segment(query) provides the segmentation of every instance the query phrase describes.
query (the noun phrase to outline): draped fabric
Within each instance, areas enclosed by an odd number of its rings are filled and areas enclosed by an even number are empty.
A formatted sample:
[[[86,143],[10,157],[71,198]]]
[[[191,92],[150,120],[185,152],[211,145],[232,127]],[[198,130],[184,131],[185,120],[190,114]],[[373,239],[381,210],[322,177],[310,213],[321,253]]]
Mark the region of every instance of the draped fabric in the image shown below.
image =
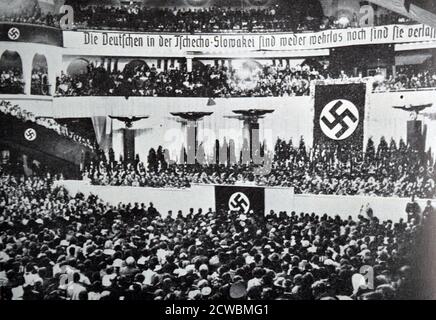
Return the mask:
[[[106,153],[112,148],[112,119],[106,116],[95,116],[91,118],[97,142],[101,149]]]
[[[388,1],[384,0],[368,0],[377,5],[381,6],[405,16],[406,16],[415,21],[434,27],[436,27],[436,5],[434,1],[424,0],[392,0]]]

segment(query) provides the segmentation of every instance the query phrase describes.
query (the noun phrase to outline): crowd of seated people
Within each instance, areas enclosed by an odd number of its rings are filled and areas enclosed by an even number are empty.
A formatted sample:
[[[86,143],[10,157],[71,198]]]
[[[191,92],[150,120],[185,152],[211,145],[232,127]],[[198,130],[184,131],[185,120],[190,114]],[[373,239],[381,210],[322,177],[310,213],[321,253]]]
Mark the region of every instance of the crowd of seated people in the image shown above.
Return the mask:
[[[152,204],[126,204],[110,205],[94,196],[71,195],[61,187],[53,187],[54,176],[28,176],[12,174],[1,165],[0,173],[0,300],[220,300],[227,299],[246,300],[273,299],[306,300],[373,300],[416,299],[420,290],[415,274],[420,262],[413,259],[417,241],[428,218],[420,225],[416,220],[380,221],[370,207],[362,208],[357,219],[328,216],[322,213],[270,212],[263,220],[252,211],[248,213],[206,210],[169,212],[163,217]],[[374,269],[374,283],[367,283],[362,277],[353,283],[352,278],[365,265]],[[423,211],[424,218],[434,215],[434,210],[429,204]]]
[[[308,31],[313,31],[336,28],[359,27],[358,13],[354,13],[353,17],[345,22],[335,17],[311,17],[306,11],[300,12],[296,10],[284,10],[279,7],[256,9],[251,8],[243,9],[215,7],[198,9],[187,8],[148,8],[135,5],[122,7],[92,6],[75,6],[74,17],[74,27],[80,29],[106,29],[144,31],[189,32],[248,32],[289,31],[297,32]],[[58,27],[61,15],[50,13],[44,14],[38,8],[27,13],[0,16],[0,21],[39,24]],[[397,14],[391,13],[387,15],[375,15],[375,25],[383,25],[395,23],[409,23],[408,19]]]
[[[38,5],[35,5],[35,7],[29,8],[22,8],[19,12],[17,11],[12,13],[4,12],[0,12],[0,22],[21,23],[33,24],[54,27],[59,27],[60,15],[48,12],[49,13],[43,13],[40,9]]]
[[[142,65],[131,72],[116,70],[109,71],[101,65],[88,64],[87,72],[70,76],[64,72],[57,78],[56,95],[61,96],[129,96],[186,97],[284,97],[309,95],[312,81],[317,81],[325,84],[363,82],[372,81],[374,93],[415,89],[436,88],[436,75],[433,68],[417,72],[415,68],[400,68],[395,77],[384,78],[379,74],[373,77],[350,76],[343,70],[335,76],[328,68],[315,68],[306,64],[294,66],[284,65],[265,65],[247,75],[233,67],[205,65],[188,72],[182,64],[180,68],[170,68],[165,71],[159,71],[153,64],[151,68]]]
[[[31,82],[31,94],[34,95],[50,95],[50,89],[47,70],[34,70],[32,71]]]
[[[436,88],[436,72],[434,68],[430,67],[427,69],[422,69],[422,67],[420,71],[417,67],[409,66],[411,67],[403,67],[399,69],[395,77],[390,76],[388,79],[374,83],[374,91],[377,92],[395,91],[408,90],[412,90],[428,88]]]
[[[22,76],[22,72],[15,70],[3,70],[1,71],[0,72],[0,94],[20,94],[24,93],[24,81]]]
[[[17,105],[14,105],[9,101],[4,100],[0,102],[0,113],[12,116],[24,122],[30,121],[46,128],[54,131],[58,134],[66,137],[80,143],[88,148],[96,150],[95,143],[90,140],[78,135],[73,132],[65,125],[61,125],[54,119],[42,117],[37,117],[31,112],[29,112],[21,108]]]
[[[97,185],[104,185],[166,188],[187,188],[193,183],[232,184],[251,184],[267,186],[293,187],[296,194],[323,194],[389,196],[406,197],[416,195],[422,198],[434,198],[436,194],[436,185],[435,164],[429,152],[422,155],[406,146],[401,139],[398,149],[394,140],[388,145],[383,138],[376,150],[371,139],[368,143],[368,150],[364,153],[357,150],[348,150],[338,147],[317,147],[308,152],[304,146],[295,147],[284,141],[278,141],[271,165],[271,171],[264,174],[255,174],[257,166],[250,163],[216,163],[212,161],[200,164],[170,163],[166,160],[165,151],[161,148],[151,150],[146,165],[138,160],[132,163],[114,161],[113,156],[93,163],[83,171],[83,178]]]
[[[240,78],[234,69],[225,67],[219,67],[207,65],[189,72],[184,68],[159,71],[153,66],[149,69],[144,67],[138,68],[131,74],[115,70],[109,72],[103,67],[90,64],[87,73],[71,76],[63,72],[57,80],[57,95],[64,96],[96,96],[100,95],[127,96],[155,96],[188,97],[254,97],[277,96],[300,96],[309,94],[310,81],[324,78],[320,73],[307,65],[293,67],[267,66],[254,73],[248,79]]]
[[[247,31],[249,32],[279,30],[287,30],[302,31],[311,28],[328,28],[334,24],[328,19],[311,24],[300,16],[291,15],[274,7],[263,9],[235,9],[214,7],[201,9],[179,9],[157,8],[142,8],[138,7],[124,8],[87,7],[80,10],[78,14],[78,20],[75,24],[79,28],[91,28],[130,29],[148,31],[191,32]]]

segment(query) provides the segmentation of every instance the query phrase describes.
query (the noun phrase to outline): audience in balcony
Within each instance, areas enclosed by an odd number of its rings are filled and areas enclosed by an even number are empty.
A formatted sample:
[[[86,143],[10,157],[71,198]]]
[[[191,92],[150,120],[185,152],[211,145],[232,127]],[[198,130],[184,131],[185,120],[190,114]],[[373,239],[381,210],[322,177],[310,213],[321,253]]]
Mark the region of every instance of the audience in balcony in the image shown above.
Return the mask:
[[[422,69],[407,67],[399,68],[396,77],[390,76],[386,78],[380,74],[370,77],[351,77],[343,70],[334,76],[328,68],[312,67],[306,64],[294,66],[282,65],[265,65],[245,73],[232,67],[204,65],[189,72],[183,66],[162,71],[158,71],[154,65],[150,68],[146,66],[139,67],[130,72],[122,72],[118,70],[107,71],[103,66],[95,66],[90,63],[86,73],[70,76],[63,72],[57,79],[57,86],[56,95],[61,96],[123,96],[127,97],[132,96],[178,97],[276,97],[309,95],[311,83],[316,80],[325,83],[346,83],[366,81],[373,81],[374,92],[381,92],[413,89],[436,88],[436,73],[433,68]]]
[[[9,69],[10,70],[1,70],[0,73],[0,94],[20,94],[24,93],[24,82],[21,71]]]
[[[103,66],[95,67],[90,63],[87,73],[71,76],[64,73],[57,79],[57,94],[65,96],[96,96],[101,95],[124,96],[160,96],[183,97],[239,97],[243,96],[252,97],[309,95],[310,80],[323,79],[319,71],[312,69],[308,65],[294,67],[268,66],[255,72],[248,77],[241,77],[234,69],[226,67],[207,66],[188,72],[183,68],[164,71],[157,71],[154,65],[150,68],[138,68],[131,75],[118,71],[107,71]]]
[[[336,28],[359,27],[357,12],[346,23],[334,17],[325,17],[320,6],[309,5],[305,0],[298,9],[293,9],[291,4],[286,3],[287,8],[274,6],[269,8],[259,9],[247,8],[243,9],[216,7],[197,9],[176,8],[172,9],[164,8],[153,8],[141,7],[136,5],[119,7],[93,6],[75,6],[74,17],[74,27],[81,29],[103,29],[147,31],[186,32],[243,32],[282,31],[312,31]],[[60,15],[48,13],[43,15],[38,8],[26,14],[0,16],[0,21],[39,24],[51,26],[59,26]],[[377,25],[396,23],[407,23],[408,20],[394,13],[387,15],[377,16],[375,21]]]
[[[50,87],[48,79],[48,75],[47,70],[39,69],[41,70],[34,70],[32,71],[31,82],[31,94],[34,95],[50,95]]]
[[[436,88],[436,72],[434,68],[430,67],[427,69],[418,68],[413,66],[406,66],[399,69],[395,77],[390,76],[388,79],[384,79],[381,81],[375,81],[374,86],[374,91],[377,92],[394,91],[409,90],[407,89],[413,90],[427,88]]]
[[[95,149],[95,143],[72,132],[66,125],[62,125],[58,123],[55,119],[35,116],[32,112],[28,112],[17,105],[13,105],[10,101],[0,101],[0,113],[12,116],[24,122],[30,121],[51,130],[54,130],[58,134],[64,136],[77,142],[82,144],[88,148]]]

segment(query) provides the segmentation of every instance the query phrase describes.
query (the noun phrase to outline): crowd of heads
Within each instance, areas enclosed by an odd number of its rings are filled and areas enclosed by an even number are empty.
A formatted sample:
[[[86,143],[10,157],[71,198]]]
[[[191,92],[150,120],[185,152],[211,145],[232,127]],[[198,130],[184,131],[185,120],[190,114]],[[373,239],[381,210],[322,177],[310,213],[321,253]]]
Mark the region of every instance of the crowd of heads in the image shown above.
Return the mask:
[[[132,96],[185,97],[285,97],[309,95],[311,86],[314,81],[325,83],[347,83],[369,81],[373,83],[373,89],[375,93],[391,91],[426,89],[436,87],[436,74],[433,67],[425,65],[407,66],[399,68],[395,76],[384,77],[379,68],[373,77],[353,76],[343,70],[336,74],[331,70],[318,63],[307,61],[300,65],[276,64],[257,65],[251,68],[246,66],[201,65],[197,65],[192,71],[188,72],[184,63],[164,70],[156,68],[154,64],[150,67],[145,64],[133,67],[127,67],[122,71],[118,70],[117,64],[110,72],[102,64],[98,65],[92,63],[88,64],[86,71],[72,75],[62,72],[57,79],[56,94],[60,96],[123,96],[127,97]]]
[[[330,17],[324,16],[320,5],[316,6],[300,1],[300,4],[292,3],[287,3],[286,8],[275,6],[264,8],[230,8],[224,7],[196,8],[162,8],[144,7],[137,5],[114,7],[102,6],[82,6],[73,4],[74,8],[74,21],[73,28],[82,29],[104,29],[165,32],[250,32],[293,31],[291,32],[313,31],[337,28],[359,27],[360,24],[357,11],[346,21],[337,17]],[[42,13],[38,6],[33,9],[12,14],[0,16],[0,21],[39,24],[55,27],[59,27],[60,14],[54,13]],[[394,13],[380,15],[375,15],[375,25],[383,25],[395,23],[407,23],[408,19]]]
[[[31,94],[34,95],[50,95],[50,87],[48,79],[48,74],[46,69],[36,69],[32,71],[31,82]]]
[[[399,69],[395,77],[391,76],[387,79],[383,79],[382,81],[374,81],[374,92],[396,91],[407,90],[412,90],[428,88],[436,88],[436,72],[433,66],[425,64],[419,67],[415,66],[406,66],[399,68]]]
[[[240,300],[279,299],[302,300],[320,299],[339,300],[413,299],[417,297],[418,288],[415,276],[417,262],[413,258],[416,240],[421,232],[421,226],[414,221],[380,221],[370,207],[363,208],[356,219],[297,212],[271,212],[266,216],[251,211],[247,213],[211,209],[170,212],[164,217],[152,203],[110,205],[91,195],[70,195],[63,187],[53,186],[54,175],[26,176],[10,173],[3,165],[0,169],[0,300],[220,300],[227,299]],[[363,266],[370,266],[374,272],[373,283],[366,283],[362,276],[356,276]],[[429,204],[424,210],[424,216],[433,215],[435,210]]]
[[[398,147],[396,142],[392,140],[389,145],[383,137],[377,147],[370,138],[365,152],[344,146],[322,145],[307,151],[303,140],[296,148],[289,142],[278,140],[269,171],[264,174],[257,174],[258,165],[238,159],[233,163],[229,162],[218,164],[213,158],[201,164],[188,164],[184,161],[172,164],[166,161],[165,151],[160,146],[156,151],[152,149],[145,164],[138,157],[135,162],[117,161],[111,156],[92,163],[83,170],[83,178],[97,185],[180,188],[189,187],[192,183],[207,184],[250,184],[268,186],[293,187],[296,194],[315,194],[360,195],[409,197],[415,195],[422,198],[434,198],[436,194],[436,185],[435,164],[430,150],[426,153],[417,151],[409,147],[401,140]]]
[[[59,23],[60,15],[50,12],[44,13],[41,9],[37,3],[35,3],[35,6],[20,6],[20,10],[5,10],[0,13],[0,22],[21,23],[33,24],[54,27],[59,27]],[[7,6],[6,4],[3,5]]]
[[[71,76],[63,72],[57,81],[57,94],[65,96],[93,96],[100,95],[127,96],[202,97],[243,97],[290,96],[308,95],[311,81],[324,78],[319,71],[306,65],[293,67],[287,66],[265,66],[245,77],[241,77],[236,70],[230,67],[205,65],[188,72],[184,67],[160,71],[153,65],[149,68],[145,65],[137,68],[132,72],[122,72],[118,70],[107,71],[103,66],[95,66],[89,63],[87,72]]]
[[[316,21],[306,19],[305,13],[294,12],[290,14],[275,7],[260,9],[237,9],[213,7],[200,9],[182,8],[178,9],[160,8],[141,8],[136,6],[132,8],[100,7],[90,7],[79,9],[78,18],[75,24],[78,28],[93,28],[130,29],[146,31],[191,32],[205,32],[240,31],[251,32],[274,31],[299,31],[335,27],[333,19],[317,17]]]
[[[21,71],[12,69],[7,69],[9,70],[1,70],[0,73],[0,94],[19,94],[24,93],[24,82]]]
[[[43,117],[38,117],[34,114],[23,109],[17,105],[15,105],[8,101],[4,100],[0,102],[0,112],[18,119],[24,122],[31,122],[46,128],[54,131],[58,134],[62,136],[66,137],[91,149],[96,149],[94,142],[89,139],[83,137],[71,131],[66,125],[62,125],[58,123],[55,119]]]

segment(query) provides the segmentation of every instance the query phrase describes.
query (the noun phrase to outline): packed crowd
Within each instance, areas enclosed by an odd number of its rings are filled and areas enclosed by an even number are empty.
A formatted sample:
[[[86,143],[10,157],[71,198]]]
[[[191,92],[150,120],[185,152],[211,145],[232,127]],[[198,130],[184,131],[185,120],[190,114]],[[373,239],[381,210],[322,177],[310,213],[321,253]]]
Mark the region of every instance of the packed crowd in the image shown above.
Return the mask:
[[[66,96],[94,96],[98,95],[129,96],[214,97],[252,97],[309,95],[310,80],[323,79],[321,73],[306,65],[293,67],[276,67],[270,66],[264,67],[247,77],[241,77],[233,68],[211,66],[207,65],[189,72],[185,68],[162,71],[158,71],[154,65],[150,68],[142,67],[137,69],[131,74],[115,70],[109,72],[103,67],[90,64],[87,73],[71,76],[63,72],[57,80],[57,95]]]
[[[22,6],[19,11],[11,12],[7,13],[7,10],[0,12],[0,22],[23,23],[41,25],[53,27],[59,27],[59,22],[60,16],[53,13],[43,13],[37,4],[33,7],[28,7]]]
[[[190,32],[209,32],[236,31],[257,32],[278,30],[283,31],[287,30],[302,31],[312,28],[328,28],[334,26],[333,21],[327,18],[322,21],[318,19],[314,22],[307,21],[302,13],[295,12],[291,14],[274,7],[265,9],[233,9],[214,7],[195,10],[196,9],[142,8],[138,7],[122,8],[87,7],[80,10],[76,24],[77,28],[89,28],[94,29],[107,28],[119,30],[124,29],[147,31]]]
[[[48,75],[47,70],[35,70],[32,72],[31,81],[31,94],[34,95],[50,95],[50,87],[48,79]]]
[[[88,148],[92,149],[96,149],[94,142],[81,136],[76,134],[70,130],[66,125],[62,125],[58,123],[55,119],[40,117],[35,116],[32,112],[29,112],[21,108],[17,105],[14,105],[9,101],[4,100],[0,102],[0,113],[12,116],[24,122],[30,121],[46,128],[55,131],[58,135],[64,136],[77,142],[82,144]]]
[[[159,71],[153,64],[150,69],[145,65],[137,68],[132,72],[128,72],[116,70],[108,71],[102,66],[89,65],[86,72],[71,76],[64,72],[57,78],[56,95],[61,96],[126,96],[194,97],[281,97],[309,95],[312,81],[319,81],[325,83],[347,83],[367,81],[373,81],[373,89],[375,93],[383,92],[436,88],[436,74],[433,68],[418,72],[411,68],[401,68],[395,77],[385,78],[379,74],[372,77],[363,78],[362,76],[352,77],[342,70],[338,75],[334,76],[329,69],[315,68],[306,64],[293,66],[283,65],[265,65],[249,72],[230,67],[205,65],[188,72],[185,67],[177,68],[172,68],[166,71]]]
[[[312,8],[303,2],[303,7],[299,9],[276,7],[256,9],[251,8],[245,9],[215,7],[198,9],[186,8],[159,8],[141,7],[137,5],[120,7],[94,6],[75,6],[74,27],[78,29],[105,29],[145,31],[188,32],[256,32],[279,31],[290,31],[297,32],[354,27],[359,27],[358,13],[354,13],[352,17],[347,20],[324,16],[320,7]],[[0,16],[0,21],[15,22],[37,24],[59,27],[60,15],[49,13],[44,15],[38,7],[26,13]],[[408,19],[394,13],[387,15],[375,15],[375,25],[383,25],[397,23],[409,23]],[[287,7],[292,6],[288,2]]]
[[[389,78],[382,81],[375,81],[374,86],[374,91],[377,92],[395,91],[408,90],[412,90],[428,88],[436,88],[436,72],[434,68],[430,67],[425,70],[416,70],[416,68],[408,67],[401,67],[395,78],[391,76]]]
[[[301,300],[325,299],[330,300],[371,300],[416,299],[420,289],[415,274],[420,261],[415,261],[413,255],[422,227],[413,219],[406,222],[379,221],[370,207],[362,208],[358,219],[345,219],[312,213],[272,212],[262,220],[253,213],[214,211],[169,212],[166,217],[160,215],[152,203],[108,205],[94,196],[70,195],[61,187],[53,187],[54,176],[28,176],[12,175],[2,166],[0,172],[0,300],[215,300],[232,299],[241,300],[278,299]],[[363,265],[372,267],[374,272],[373,282],[366,282],[362,276],[356,276]],[[424,216],[434,215],[434,210],[429,204],[424,210]]]
[[[0,73],[0,94],[19,94],[24,93],[24,81],[22,76],[22,72],[20,72],[16,70],[2,70]]]
[[[136,163],[117,162],[112,159],[102,159],[97,163],[93,163],[83,171],[83,178],[97,185],[113,185],[180,188],[189,187],[191,183],[234,184],[253,184],[267,186],[293,187],[296,194],[324,194],[390,196],[407,197],[414,195],[423,198],[432,198],[436,197],[435,172],[436,166],[430,152],[422,155],[406,146],[401,139],[398,149],[395,142],[391,141],[390,146],[383,138],[376,150],[371,139],[365,153],[354,150],[346,150],[342,147],[320,146],[307,152],[303,142],[299,147],[293,147],[292,142],[277,141],[274,158],[271,165],[271,171],[266,174],[254,174],[256,166],[250,163],[235,163],[217,164],[213,162],[191,165],[184,163],[167,164],[164,151],[160,146],[156,151],[152,149],[145,164],[137,159]]]

